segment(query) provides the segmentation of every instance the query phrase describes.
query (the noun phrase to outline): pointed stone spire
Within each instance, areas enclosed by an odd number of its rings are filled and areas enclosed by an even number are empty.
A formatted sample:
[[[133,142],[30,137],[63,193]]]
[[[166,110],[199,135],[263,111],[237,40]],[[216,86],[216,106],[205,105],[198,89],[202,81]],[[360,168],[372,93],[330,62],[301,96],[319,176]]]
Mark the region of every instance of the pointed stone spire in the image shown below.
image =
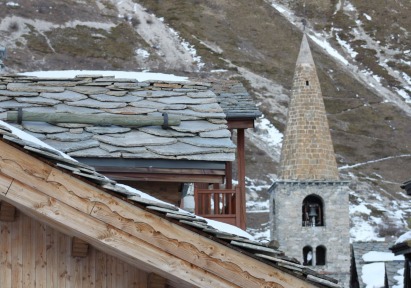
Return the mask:
[[[286,129],[283,142],[280,164],[280,179],[285,180],[339,180],[339,176],[332,142],[327,119],[319,81],[309,45],[305,33],[302,40],[293,80],[292,93],[289,106]]]

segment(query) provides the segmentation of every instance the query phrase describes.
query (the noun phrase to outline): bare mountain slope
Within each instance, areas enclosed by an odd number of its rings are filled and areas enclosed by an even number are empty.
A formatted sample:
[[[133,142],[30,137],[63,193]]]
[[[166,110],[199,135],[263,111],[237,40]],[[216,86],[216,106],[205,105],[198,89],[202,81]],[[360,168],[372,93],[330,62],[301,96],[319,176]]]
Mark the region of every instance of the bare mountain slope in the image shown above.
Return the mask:
[[[407,0],[385,1],[336,0],[311,2],[304,7],[304,1],[195,0],[171,1],[162,0],[86,1],[66,1],[16,0],[15,5],[8,1],[0,1],[0,45],[8,48],[8,58],[4,61],[10,71],[61,69],[77,69],[158,70],[209,78],[216,77],[239,78],[245,83],[267,119],[282,132],[284,126],[293,71],[302,35],[302,18],[307,19],[306,32],[312,38],[311,45],[321,83],[339,166],[344,178],[353,180],[351,197],[353,222],[366,220],[379,229],[380,235],[397,233],[405,228],[411,210],[407,198],[399,187],[400,183],[411,178],[410,123],[411,108],[409,104],[411,89],[410,16],[411,3]],[[273,145],[261,139],[266,131],[262,128],[249,133],[248,174],[251,184],[269,185],[275,175],[278,158],[278,145]],[[250,189],[250,199],[265,199],[265,189]],[[367,214],[354,208],[362,205],[371,211]],[[261,215],[250,219],[257,223],[261,223]],[[324,43],[329,43],[335,50],[325,49]]]

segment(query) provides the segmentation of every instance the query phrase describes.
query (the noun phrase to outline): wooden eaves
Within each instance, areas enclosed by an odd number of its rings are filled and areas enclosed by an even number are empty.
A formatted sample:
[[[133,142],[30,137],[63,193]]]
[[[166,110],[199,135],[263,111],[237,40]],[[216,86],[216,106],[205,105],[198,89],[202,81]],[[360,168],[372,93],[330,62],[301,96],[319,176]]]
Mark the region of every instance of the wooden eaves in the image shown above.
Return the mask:
[[[312,284],[233,249],[157,215],[129,202],[113,196],[92,184],[65,171],[55,167],[53,165],[9,144],[2,140],[0,144],[0,200],[11,204],[24,213],[68,235],[76,237],[142,270],[153,272],[176,283],[182,287],[317,287]]]

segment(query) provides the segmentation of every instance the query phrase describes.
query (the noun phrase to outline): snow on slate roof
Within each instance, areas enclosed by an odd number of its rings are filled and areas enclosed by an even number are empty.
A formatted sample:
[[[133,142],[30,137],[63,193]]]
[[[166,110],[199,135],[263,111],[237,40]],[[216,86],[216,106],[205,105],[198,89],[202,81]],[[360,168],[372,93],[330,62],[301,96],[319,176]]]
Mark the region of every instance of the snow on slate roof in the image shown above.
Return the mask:
[[[227,127],[226,115],[218,103],[215,93],[210,90],[211,84],[206,83],[183,81],[176,82],[154,81],[140,82],[136,80],[97,75],[84,75],[73,78],[39,78],[31,76],[3,75],[0,78],[0,120],[6,120],[7,112],[23,108],[23,112],[53,113],[68,113],[105,116],[116,115],[160,116],[166,113],[171,117],[180,119],[182,123],[163,129],[159,126],[133,127],[107,126],[98,126],[90,124],[65,123],[51,124],[44,122],[35,122],[23,121],[21,128],[55,148],[77,158],[86,157],[148,159],[174,159],[209,161],[233,161],[235,157],[235,146],[230,139],[231,135]]]
[[[411,231],[407,231],[407,232],[403,234],[396,240],[395,244],[397,244],[402,243],[407,241],[411,241]]]
[[[320,287],[341,287],[336,280],[324,275],[318,273],[302,265],[296,260],[285,256],[284,253],[269,243],[262,243],[253,240],[251,235],[244,231],[234,226],[216,221],[208,220],[181,209],[175,206],[157,199],[141,191],[125,185],[116,183],[116,181],[110,179],[96,172],[94,168],[72,159],[63,153],[53,148],[39,140],[35,140],[32,136],[0,120],[0,134],[2,138],[18,145],[31,153],[35,153],[40,156],[47,159],[59,169],[63,169],[67,172],[72,173],[101,186],[102,190],[110,191],[112,195],[120,197],[125,197],[148,211],[153,211],[160,212],[165,219],[173,219],[179,221],[180,225],[185,225],[190,226],[192,231],[201,231],[219,239],[224,242],[231,248],[238,250],[273,266],[284,269],[298,277],[305,277],[306,280]]]
[[[397,272],[404,264],[404,260],[403,256],[395,256],[389,249],[393,243],[385,242],[353,242],[353,251],[358,278],[360,287],[384,287],[385,275],[387,276],[389,283],[397,283],[396,276],[397,278]]]

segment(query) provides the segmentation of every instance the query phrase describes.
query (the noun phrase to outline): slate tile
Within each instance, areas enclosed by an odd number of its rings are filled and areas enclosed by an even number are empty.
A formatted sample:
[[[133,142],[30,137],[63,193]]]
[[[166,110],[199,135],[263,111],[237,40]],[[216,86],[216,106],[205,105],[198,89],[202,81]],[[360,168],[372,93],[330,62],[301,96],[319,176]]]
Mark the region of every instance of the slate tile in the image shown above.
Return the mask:
[[[103,111],[114,114],[131,115],[148,114],[146,113],[156,112],[157,110],[158,109],[148,108],[144,108],[132,107],[128,106],[123,108],[107,109],[102,109]]]
[[[66,102],[67,105],[72,106],[80,107],[93,108],[101,109],[114,108],[121,108],[127,106],[127,104],[126,103],[116,102],[101,102],[97,100],[91,99],[87,99],[78,101],[70,102]]]
[[[85,86],[76,86],[74,87],[70,87],[66,89],[83,94],[89,95],[96,94],[103,94],[109,91],[110,90],[104,87]]]
[[[218,103],[209,103],[211,104],[193,105],[188,105],[187,108],[197,112],[212,113],[223,113],[223,110]]]
[[[187,97],[188,96],[192,98],[215,98],[216,96],[216,94],[210,90],[205,91],[191,92],[187,93]]]
[[[205,132],[219,130],[223,129],[227,129],[227,126],[223,124],[214,124],[209,122],[205,120],[202,120],[198,121],[182,121],[180,125],[178,126],[172,126],[171,129],[181,132],[187,132],[192,133]]]
[[[85,149],[72,152],[69,152],[68,155],[72,157],[76,157],[80,158],[85,157],[107,158],[119,158],[121,157],[121,153],[117,152],[113,153],[107,153],[107,151],[102,149],[98,147],[94,147],[94,148]]]
[[[196,117],[193,119],[201,119],[216,118],[225,119],[227,115],[222,112],[220,113],[197,112],[189,109],[181,110],[171,110],[165,109],[161,111],[164,112],[166,112],[170,114],[177,115],[187,116],[192,117]]]
[[[200,137],[207,138],[231,138],[231,135],[230,131],[225,129],[223,129],[219,130],[206,132],[200,132],[199,135]]]
[[[6,96],[0,96],[0,102],[3,101],[9,100],[13,98]]]
[[[61,102],[57,100],[40,97],[14,97],[15,100],[21,103],[25,103],[34,104],[52,106],[61,103]]]
[[[54,148],[65,153],[92,148],[95,147],[99,147],[99,142],[95,140],[92,139],[83,141],[73,142],[64,142],[48,139],[44,140],[44,142],[48,144]]]
[[[141,131],[150,134],[163,137],[175,138],[176,137],[186,137],[195,136],[195,134],[191,133],[184,133],[180,132],[170,129],[163,129],[162,127],[158,126],[149,126],[145,127],[142,127],[138,129]]]
[[[100,148],[109,152],[109,153],[120,152],[134,154],[141,154],[147,152],[146,148],[141,146],[139,147],[121,147],[103,143],[100,143]]]
[[[94,95],[89,95],[91,96],[89,97],[102,102],[131,102],[138,101],[143,99],[143,97],[133,96],[134,95],[120,96],[113,96],[105,94],[96,94]]]
[[[167,97],[157,98],[155,101],[166,104],[202,104],[215,103],[218,101],[214,98],[192,98],[185,96],[180,96],[178,97]]]
[[[4,101],[0,102],[0,108],[6,109],[8,110],[21,108],[32,107],[33,105],[34,104],[26,103],[21,103],[14,100],[6,100],[8,101]]]
[[[174,158],[175,159],[182,160],[203,161],[223,161],[221,162],[230,161],[235,161],[235,153],[209,153],[205,154],[185,155],[179,155]]]
[[[119,97],[124,96],[129,92],[127,91],[115,91],[111,90],[109,91],[105,94],[112,96],[117,96]]]
[[[184,143],[178,142],[173,144],[160,146],[151,146],[147,147],[148,150],[153,152],[157,154],[171,156],[194,155],[198,154],[217,153],[223,152],[222,149],[218,148],[199,147],[191,145]]]
[[[77,81],[70,80],[64,81],[54,80],[50,80],[52,81],[39,81],[38,80],[37,85],[42,86],[47,86],[64,87],[72,87],[77,85]]]
[[[57,93],[41,93],[40,96],[43,97],[57,100],[64,101],[77,101],[82,100],[88,98],[86,95],[72,91],[68,91],[68,90],[63,92]]]
[[[7,89],[11,91],[26,92],[63,92],[65,88],[61,87],[55,87],[41,86],[37,86],[30,83],[11,83],[7,84]]]
[[[147,98],[159,98],[175,96],[184,95],[184,93],[178,92],[169,91],[157,90],[147,90],[143,91],[131,92],[132,95],[139,96]]]
[[[48,134],[47,137],[48,139],[66,142],[70,142],[83,141],[91,138],[93,135],[92,133],[88,133],[74,134],[67,132],[62,132],[64,133]]]
[[[78,107],[72,106],[65,104],[58,104],[54,107],[58,110],[55,112],[60,113],[69,113],[88,114],[92,114],[103,113],[102,111],[98,109],[94,109],[85,107]],[[1,104],[0,102],[0,106],[1,108]]]
[[[69,129],[60,127],[44,122],[24,121],[22,124],[23,128],[31,132],[44,134],[55,133],[67,132],[68,130]]]
[[[137,131],[132,131],[127,133],[122,134],[100,135],[95,135],[93,138],[102,142],[108,144],[115,146],[124,147],[130,147],[150,145],[169,145],[177,142],[177,140],[173,138],[160,137],[148,134],[143,132]]]
[[[229,139],[225,138],[224,139],[218,138],[211,138],[191,137],[188,137],[184,138],[180,138],[179,141],[188,144],[200,147],[219,148],[225,148],[231,151],[232,152],[234,152],[236,147],[233,142]]]
[[[92,127],[87,127],[84,129],[88,132],[95,134],[114,134],[123,133],[131,131],[131,129],[126,127],[112,126],[90,126]]]
[[[19,92],[7,90],[0,90],[0,95],[3,96],[8,96],[12,97],[16,96],[33,97],[37,96],[40,94],[36,92]]]

